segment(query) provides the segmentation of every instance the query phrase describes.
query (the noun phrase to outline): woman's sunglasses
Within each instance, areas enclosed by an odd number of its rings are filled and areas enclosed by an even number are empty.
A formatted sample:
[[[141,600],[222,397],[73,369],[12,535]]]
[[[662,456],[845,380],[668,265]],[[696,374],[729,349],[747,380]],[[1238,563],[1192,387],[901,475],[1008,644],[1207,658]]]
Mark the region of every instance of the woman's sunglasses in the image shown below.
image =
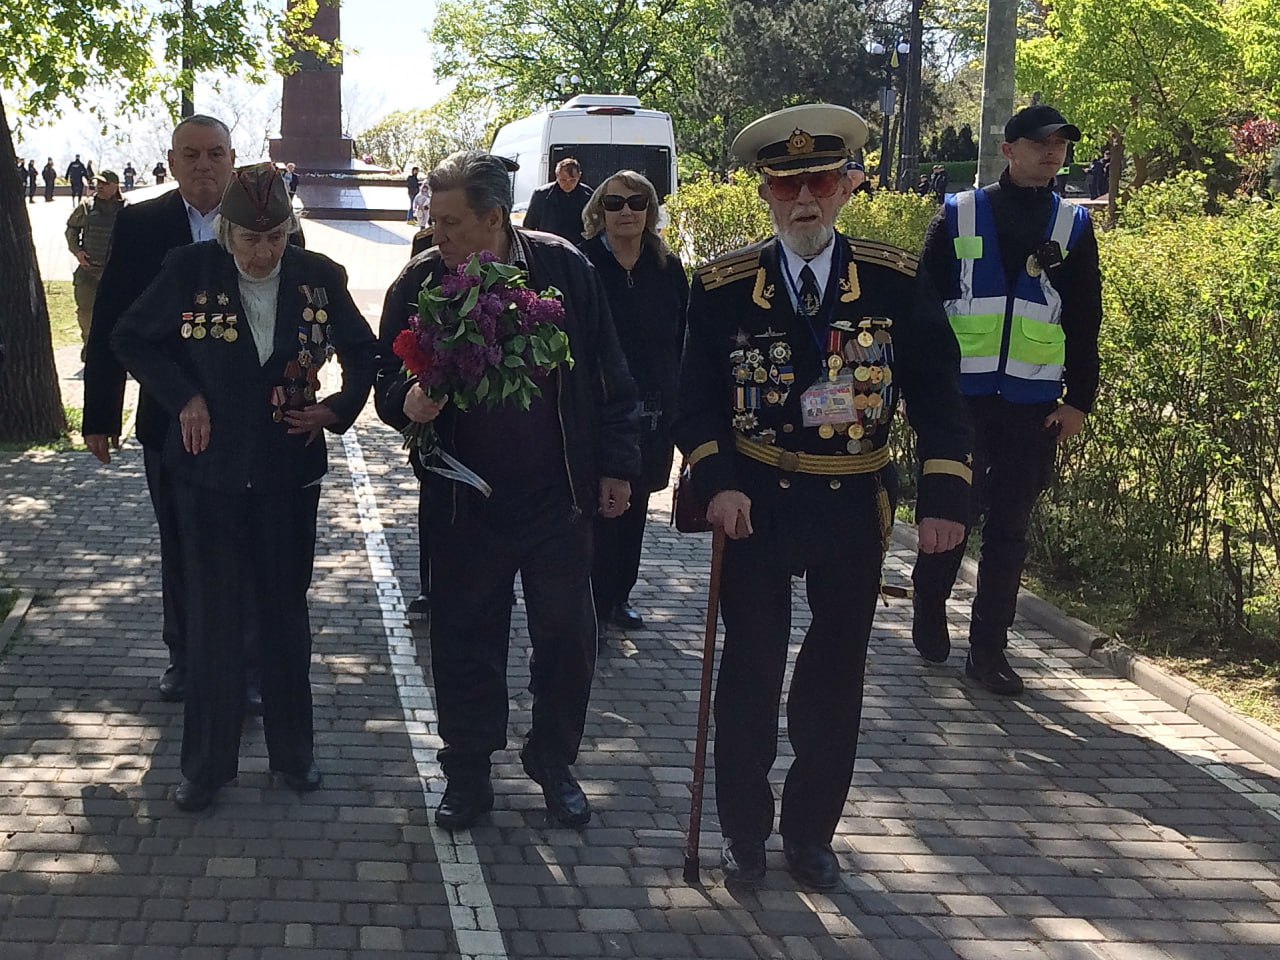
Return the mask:
[[[650,203],[647,196],[640,194],[635,194],[625,197],[618,195],[611,194],[603,197],[601,202],[604,209],[610,212],[617,212],[622,210],[625,205],[634,211],[645,211]]]
[[[798,197],[802,186],[807,185],[812,197],[825,199],[834,195],[844,174],[842,170],[832,170],[813,173],[808,173],[782,177],[768,176],[769,187],[773,196],[780,201],[793,201]]]

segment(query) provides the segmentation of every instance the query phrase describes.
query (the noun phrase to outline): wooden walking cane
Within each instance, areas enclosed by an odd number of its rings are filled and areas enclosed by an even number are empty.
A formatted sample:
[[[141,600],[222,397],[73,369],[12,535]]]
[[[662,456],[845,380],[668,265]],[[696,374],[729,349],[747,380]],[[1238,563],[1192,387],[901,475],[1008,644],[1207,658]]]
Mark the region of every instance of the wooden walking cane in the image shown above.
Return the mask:
[[[709,723],[722,564],[725,542],[725,533],[722,527],[716,527],[713,534],[707,611],[706,615],[696,740],[691,791],[691,806],[683,876],[686,883],[695,884],[700,881],[699,849],[705,774],[705,764],[709,727]]]

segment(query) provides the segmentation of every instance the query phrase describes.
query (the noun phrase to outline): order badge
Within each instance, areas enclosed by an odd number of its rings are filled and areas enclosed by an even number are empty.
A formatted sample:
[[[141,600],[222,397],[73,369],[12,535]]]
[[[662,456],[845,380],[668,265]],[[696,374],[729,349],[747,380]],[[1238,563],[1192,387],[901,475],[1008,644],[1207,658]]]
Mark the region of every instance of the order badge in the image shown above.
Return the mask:
[[[820,379],[804,392],[801,398],[801,404],[804,427],[813,427],[829,424],[848,423],[857,420],[854,406],[855,394],[853,378],[846,369],[838,372],[833,379]]]

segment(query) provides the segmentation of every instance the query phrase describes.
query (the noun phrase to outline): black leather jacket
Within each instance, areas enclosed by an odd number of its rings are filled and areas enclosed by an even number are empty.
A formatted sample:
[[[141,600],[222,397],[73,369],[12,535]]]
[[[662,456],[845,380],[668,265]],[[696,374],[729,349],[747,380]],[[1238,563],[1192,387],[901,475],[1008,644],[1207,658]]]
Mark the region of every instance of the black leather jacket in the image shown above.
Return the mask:
[[[564,295],[565,321],[574,367],[559,367],[558,413],[563,432],[567,468],[576,508],[589,516],[596,511],[600,478],[607,477],[635,481],[640,474],[637,392],[621,350],[605,295],[594,268],[577,249],[554,235],[519,229],[513,231],[515,258],[525,257],[530,288],[540,290],[552,285]],[[433,247],[411,259],[386,294],[379,334],[386,356],[393,359],[392,344],[417,309],[417,295],[426,277],[442,275],[444,267],[437,248]],[[410,422],[403,412],[404,397],[412,383],[396,366],[383,366],[375,385],[375,405],[382,420],[397,429],[404,429]],[[447,405],[435,425],[447,450],[459,412]],[[424,479],[424,472],[414,458],[410,460],[419,479]]]

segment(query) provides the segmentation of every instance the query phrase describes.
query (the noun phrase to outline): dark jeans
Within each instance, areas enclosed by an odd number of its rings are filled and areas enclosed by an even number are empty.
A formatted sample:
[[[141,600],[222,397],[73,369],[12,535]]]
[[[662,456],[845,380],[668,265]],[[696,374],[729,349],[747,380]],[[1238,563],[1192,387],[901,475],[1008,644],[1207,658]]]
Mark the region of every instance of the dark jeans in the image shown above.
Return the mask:
[[[583,732],[594,666],[596,638],[590,587],[592,524],[572,507],[568,486],[510,496],[496,491],[489,502],[462,488],[455,495],[466,503],[451,523],[433,523],[430,534],[431,586],[431,651],[441,739],[440,762],[448,778],[488,775],[490,754],[506,747],[509,704],[507,673],[512,593],[516,572],[521,575],[532,650],[530,687],[534,700],[529,746],[548,763],[574,763]]]
[[[774,800],[768,777],[777,755],[778,715],[791,631],[791,576],[802,570],[811,620],[796,661],[787,702],[787,731],[795,756],[784,784],[779,833],[797,843],[828,843],[838,824],[852,778],[859,737],[866,653],[880,581],[881,546],[871,477],[845,479],[847,496],[830,493],[825,477],[793,479],[791,489],[772,498],[751,492],[753,536],[726,542],[720,607],[726,634],[715,694],[715,766],[716,800],[723,835],[738,842],[763,842],[773,830]]]
[[[312,644],[307,599],[313,569],[319,485],[285,493],[222,493],[178,481],[173,486],[187,581],[187,673],[181,765],[184,778],[216,787],[236,777],[245,698],[245,635],[259,627],[263,725],[271,770],[301,775],[313,760],[313,719],[309,675]]]
[[[1056,404],[1013,404],[995,396],[966,399],[975,435],[970,529],[982,521],[982,538],[978,588],[972,611],[970,646],[975,659],[1003,652],[1016,610],[1016,601],[1027,550],[1027,528],[1037,499],[1052,478],[1057,436],[1043,427],[1043,421],[1055,408]],[[920,604],[943,604],[952,590],[964,552],[964,545],[942,554],[918,554],[912,580]]]
[[[179,537],[179,524],[174,489],[174,481],[165,466],[162,451],[143,447],[145,473],[151,500],[159,529],[163,619],[162,633],[172,664],[179,667],[186,667],[185,587],[183,554]]]
[[[637,581],[650,493],[633,493],[630,508],[619,517],[612,519],[597,518],[594,523],[595,549],[593,561],[592,586],[598,618],[604,619],[617,605],[627,602]]]

